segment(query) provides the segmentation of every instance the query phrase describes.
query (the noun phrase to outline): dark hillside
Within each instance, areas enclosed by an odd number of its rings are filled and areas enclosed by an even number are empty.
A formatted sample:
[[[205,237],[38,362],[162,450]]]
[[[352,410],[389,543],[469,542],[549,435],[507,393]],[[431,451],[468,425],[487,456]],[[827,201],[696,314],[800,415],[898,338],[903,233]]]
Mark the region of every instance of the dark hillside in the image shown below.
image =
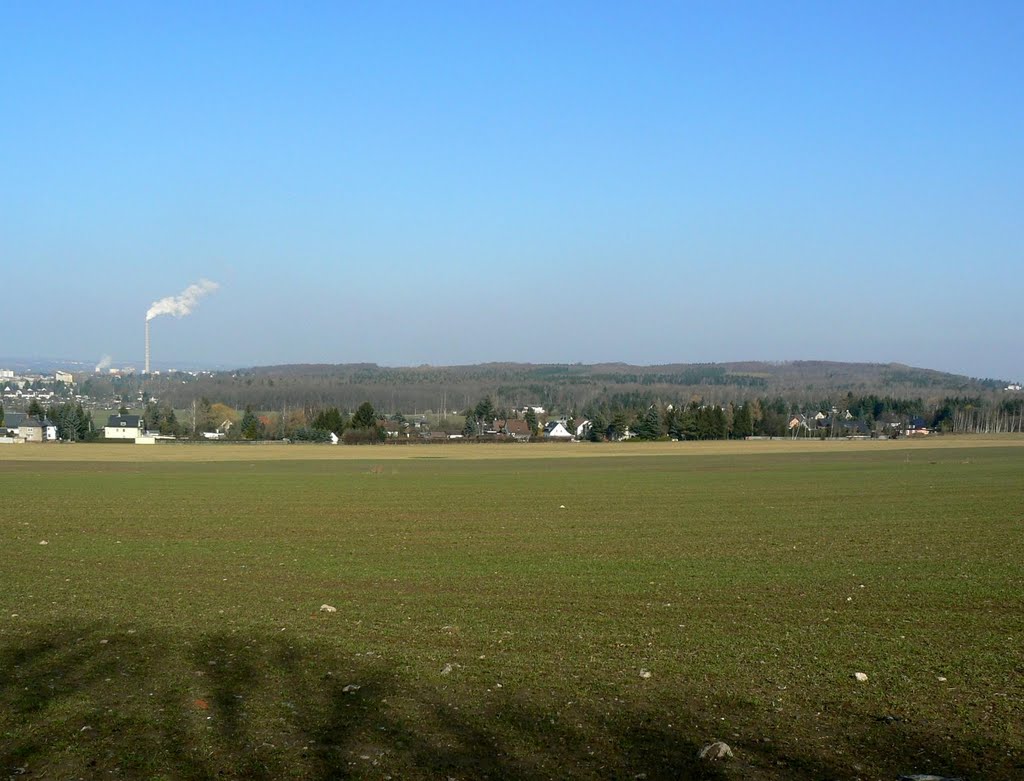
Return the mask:
[[[180,408],[203,396],[237,406],[270,409],[299,405],[353,407],[368,399],[381,411],[461,410],[488,394],[499,407],[513,408],[538,403],[552,410],[570,411],[597,402],[613,402],[618,398],[639,401],[688,401],[695,398],[711,403],[738,403],[752,398],[781,397],[793,404],[814,404],[870,394],[901,398],[921,398],[927,405],[949,397],[995,398],[1005,383],[898,364],[847,363],[823,361],[642,365],[615,363],[589,365],[496,363],[459,366],[384,367],[373,364],[311,364],[256,367],[202,375],[160,375],[146,380],[146,390]],[[100,377],[90,382],[100,384],[106,381]]]

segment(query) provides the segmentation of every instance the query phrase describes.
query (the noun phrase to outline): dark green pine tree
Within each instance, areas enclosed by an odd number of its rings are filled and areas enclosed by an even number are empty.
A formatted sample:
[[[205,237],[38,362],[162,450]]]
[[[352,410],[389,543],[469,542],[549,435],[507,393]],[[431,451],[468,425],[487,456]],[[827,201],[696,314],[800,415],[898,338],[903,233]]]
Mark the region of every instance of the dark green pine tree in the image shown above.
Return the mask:
[[[474,410],[474,415],[477,420],[484,425],[493,420],[494,416],[494,405],[489,395],[478,403]]]
[[[656,407],[652,405],[636,423],[635,432],[638,438],[645,440],[654,440],[659,438],[662,432],[660,416]]]
[[[735,408],[733,418],[733,429],[732,434],[734,438],[743,438],[752,435],[753,429],[753,421],[749,404],[744,404]]]
[[[87,440],[92,432],[92,421],[91,414],[87,414],[80,402],[76,407],[75,424],[75,433],[78,440]]]
[[[366,401],[361,404],[353,415],[351,423],[352,427],[358,429],[368,429],[376,426],[377,416],[374,408],[370,402]]]
[[[312,428],[328,432],[332,432],[340,435],[347,426],[347,423],[337,407],[330,407],[319,412],[314,418],[312,422]]]
[[[252,410],[250,406],[247,406],[241,421],[241,432],[243,437],[248,440],[254,440],[258,438],[259,432],[259,419]]]
[[[528,408],[525,414],[525,420],[529,427],[531,433],[536,433],[538,423],[536,414],[532,408]]]

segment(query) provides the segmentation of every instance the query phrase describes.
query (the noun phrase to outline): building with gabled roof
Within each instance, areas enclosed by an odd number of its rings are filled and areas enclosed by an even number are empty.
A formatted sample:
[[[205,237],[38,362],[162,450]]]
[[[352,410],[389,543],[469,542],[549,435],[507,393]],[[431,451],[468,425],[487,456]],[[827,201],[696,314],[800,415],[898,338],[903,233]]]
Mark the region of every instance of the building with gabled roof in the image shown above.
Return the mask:
[[[25,442],[41,442],[45,441],[45,436],[46,428],[41,420],[30,416],[26,416],[20,423],[18,430],[18,438]]]
[[[104,439],[135,439],[145,435],[145,424],[141,416],[135,415],[110,415],[104,430]]]
[[[562,421],[549,421],[544,428],[544,437],[548,439],[569,440],[573,439],[573,434],[568,429]]]
[[[527,441],[532,437],[532,432],[527,421],[523,419],[511,418],[505,420],[496,419],[494,422],[494,428],[497,433],[506,435],[521,441]]]

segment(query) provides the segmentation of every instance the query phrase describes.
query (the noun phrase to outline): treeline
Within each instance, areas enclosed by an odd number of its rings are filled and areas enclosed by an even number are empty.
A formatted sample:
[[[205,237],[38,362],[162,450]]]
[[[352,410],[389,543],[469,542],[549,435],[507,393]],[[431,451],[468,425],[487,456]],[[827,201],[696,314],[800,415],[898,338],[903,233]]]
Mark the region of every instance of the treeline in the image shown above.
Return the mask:
[[[983,433],[1024,432],[1024,398],[1017,397],[993,403],[978,397],[949,397],[929,406],[922,398],[907,399],[871,394],[856,396],[851,393],[837,399],[824,399],[809,405],[795,404],[781,397],[755,399],[739,403],[711,404],[702,399],[693,399],[686,404],[664,403],[645,394],[620,394],[601,404],[590,405],[571,415],[571,423],[585,418],[591,421],[590,440],[618,439],[628,434],[641,439],[723,439],[753,436],[768,437],[798,436],[897,435],[909,429],[925,429],[951,433]]]
[[[644,440],[670,439],[685,440],[715,440],[753,436],[787,436],[790,406],[780,398],[775,400],[759,399],[736,405],[708,404],[695,399],[684,405],[652,403],[646,407],[606,405],[590,406],[572,420],[585,419],[591,422],[588,438],[592,441],[614,440],[629,436]]]
[[[781,396],[756,398],[738,403],[713,403],[697,397],[685,402],[665,402],[649,392],[631,390],[565,413],[549,414],[539,419],[531,410],[522,415],[514,408],[499,405],[488,395],[461,413],[465,424],[451,428],[469,437],[480,436],[490,422],[524,416],[532,432],[539,432],[547,418],[565,418],[570,422],[590,420],[589,439],[614,440],[627,436],[648,439],[708,440],[751,437],[885,435],[895,436],[909,429],[928,429],[952,433],[1024,432],[1024,398],[1005,399],[996,404],[977,397],[949,397],[930,405],[922,399],[849,393],[835,399],[825,398],[809,404],[797,404]],[[384,439],[384,422],[405,422],[401,413],[385,416],[366,400],[350,414],[338,407],[309,405],[277,411],[257,410],[250,406],[240,412],[231,406],[202,399],[193,404],[186,420],[179,420],[169,402],[148,403],[144,414],[149,428],[169,435],[202,437],[203,432],[219,431],[228,439],[288,439],[296,441],[327,441],[333,433],[346,442],[369,442]]]
[[[383,420],[369,402],[364,402],[349,416],[336,407],[315,408],[311,407],[293,408],[281,413],[255,410],[250,406],[241,411],[223,403],[213,403],[202,397],[185,410],[184,417],[179,416],[168,402],[147,401],[143,414],[147,430],[170,436],[205,439],[209,433],[228,440],[288,440],[314,442],[330,442],[332,433],[348,444],[380,441],[385,437]]]
[[[1024,399],[1019,397],[1003,400],[996,404],[986,404],[979,399],[951,400],[936,413],[938,425],[945,430],[956,433],[997,433],[1024,432]]]

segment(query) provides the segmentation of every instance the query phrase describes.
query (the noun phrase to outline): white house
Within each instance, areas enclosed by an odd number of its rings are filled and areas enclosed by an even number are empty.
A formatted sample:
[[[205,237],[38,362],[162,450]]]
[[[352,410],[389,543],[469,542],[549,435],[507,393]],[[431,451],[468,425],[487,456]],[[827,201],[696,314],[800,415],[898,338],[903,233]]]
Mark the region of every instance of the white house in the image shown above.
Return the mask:
[[[585,419],[574,420],[575,428],[575,437],[578,439],[584,439],[589,436],[592,426],[592,422],[584,418]]]
[[[550,439],[571,440],[574,436],[561,421],[551,421],[544,426],[544,437]]]
[[[104,437],[107,439],[136,439],[145,435],[144,426],[144,422],[139,415],[111,415],[104,429]]]

